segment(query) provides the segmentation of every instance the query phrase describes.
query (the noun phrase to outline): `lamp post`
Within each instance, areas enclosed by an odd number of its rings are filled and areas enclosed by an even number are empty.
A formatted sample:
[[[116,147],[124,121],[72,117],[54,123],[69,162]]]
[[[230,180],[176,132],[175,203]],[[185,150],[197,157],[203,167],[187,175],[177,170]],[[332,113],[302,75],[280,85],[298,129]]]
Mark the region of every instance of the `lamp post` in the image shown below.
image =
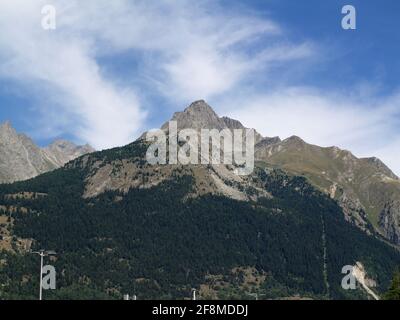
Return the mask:
[[[40,257],[40,285],[39,296],[39,300],[42,300],[43,279],[43,260],[45,256],[57,255],[55,251],[46,251],[42,249],[42,250],[35,252],[30,252],[33,254],[38,254]]]
[[[196,289],[192,289],[192,300],[195,301],[197,300],[197,298],[196,294],[197,290]]]
[[[254,293],[250,293],[248,292],[245,294],[254,298],[258,301],[260,297],[261,296],[265,296],[265,294]]]

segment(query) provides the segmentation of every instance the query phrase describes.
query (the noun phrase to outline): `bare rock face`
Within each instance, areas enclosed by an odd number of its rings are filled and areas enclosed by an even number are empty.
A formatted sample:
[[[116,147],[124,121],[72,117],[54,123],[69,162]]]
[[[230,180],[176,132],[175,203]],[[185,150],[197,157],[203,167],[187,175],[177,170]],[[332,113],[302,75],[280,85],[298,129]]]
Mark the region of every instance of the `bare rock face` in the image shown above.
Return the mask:
[[[240,121],[232,119],[228,117],[219,117],[211,107],[203,100],[199,100],[194,102],[182,112],[175,113],[170,121],[176,121],[178,126],[178,130],[189,128],[196,130],[207,129],[215,129],[219,130],[228,129],[234,130],[237,129],[246,129]],[[257,132],[255,132],[255,142],[257,143],[264,138]],[[168,122],[161,127],[161,129],[166,130],[168,129]]]
[[[178,126],[178,130],[187,128],[191,128],[196,130],[205,129],[216,129],[221,130],[227,127],[223,119],[219,118],[212,108],[204,101],[200,100],[192,103],[191,105],[182,112],[176,112],[170,121],[176,121]],[[162,126],[162,129],[168,129],[168,122]]]
[[[368,220],[368,217],[363,206],[358,198],[353,194],[347,195],[345,191],[341,190],[342,195],[337,198],[338,203],[343,210],[344,216],[347,221],[355,225],[369,234],[371,233],[370,224]]]
[[[0,183],[9,183],[29,179],[46,172],[59,168],[69,161],[74,159],[84,154],[95,151],[89,146],[77,146],[71,143],[64,141],[59,141],[54,143],[48,147],[43,149],[39,147],[26,135],[17,133],[10,123],[6,122],[0,126]]]
[[[78,146],[71,142],[63,140],[56,140],[51,144],[47,147],[43,149],[44,153],[48,156],[49,159],[60,167],[72,160],[76,159],[82,155],[94,152],[95,151],[91,146],[87,144],[82,146]]]
[[[391,201],[385,205],[379,216],[379,224],[383,231],[385,237],[394,243],[400,245],[400,201]]]
[[[263,138],[257,143],[255,147],[258,149],[261,149],[267,147],[271,145],[276,144],[281,142],[281,139],[278,137],[267,137]]]

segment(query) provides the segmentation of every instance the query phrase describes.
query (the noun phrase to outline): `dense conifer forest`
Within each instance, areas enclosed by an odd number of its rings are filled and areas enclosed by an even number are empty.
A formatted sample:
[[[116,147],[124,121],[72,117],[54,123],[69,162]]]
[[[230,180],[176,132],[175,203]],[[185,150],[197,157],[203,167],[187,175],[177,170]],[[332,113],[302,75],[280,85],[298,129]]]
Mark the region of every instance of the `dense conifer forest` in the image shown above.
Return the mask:
[[[89,174],[84,166],[77,165],[66,167],[25,182],[0,186],[0,204],[6,207],[12,206],[20,208],[11,215],[3,209],[0,213],[13,219],[12,233],[15,238],[34,239],[32,250],[44,248],[57,251],[57,257],[50,262],[57,269],[57,290],[45,292],[46,299],[120,299],[124,293],[135,294],[141,299],[181,299],[189,297],[191,288],[200,288],[208,283],[211,277],[222,279],[213,289],[219,298],[249,299],[249,293],[255,292],[266,298],[279,298],[296,295],[322,299],[367,298],[362,290],[348,291],[341,289],[342,267],[361,261],[377,282],[377,291],[384,292],[390,285],[391,276],[400,262],[400,253],[384,242],[359,230],[345,221],[341,209],[336,202],[313,188],[304,178],[289,176],[278,170],[267,171],[259,169],[258,174],[266,189],[274,197],[260,199],[256,202],[245,202],[212,195],[197,197],[186,197],[193,186],[193,176],[176,174],[174,178],[150,189],[132,189],[126,194],[107,192],[95,198],[87,199],[82,198],[85,177]],[[0,252],[0,299],[35,299],[38,290],[39,272],[38,256],[27,253],[19,253],[15,250]],[[134,143],[128,147],[94,155],[110,161],[119,157],[136,157],[140,153]],[[235,268],[250,269],[262,276],[263,281],[242,285],[240,273],[234,273]],[[27,191],[47,195],[30,199],[6,196]],[[30,208],[28,213],[21,208]]]

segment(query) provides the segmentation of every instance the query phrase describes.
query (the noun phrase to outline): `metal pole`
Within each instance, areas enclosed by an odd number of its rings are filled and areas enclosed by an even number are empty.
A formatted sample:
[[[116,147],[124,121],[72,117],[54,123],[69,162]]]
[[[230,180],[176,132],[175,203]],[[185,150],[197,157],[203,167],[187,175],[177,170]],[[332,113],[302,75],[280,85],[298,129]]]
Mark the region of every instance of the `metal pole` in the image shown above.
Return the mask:
[[[195,301],[196,301],[196,289],[193,289],[192,291],[193,295],[192,300]]]
[[[43,261],[44,253],[42,252],[40,252],[41,261],[40,272],[40,289],[39,300],[42,300],[42,290],[43,284],[42,285],[43,278],[42,280],[43,270]]]

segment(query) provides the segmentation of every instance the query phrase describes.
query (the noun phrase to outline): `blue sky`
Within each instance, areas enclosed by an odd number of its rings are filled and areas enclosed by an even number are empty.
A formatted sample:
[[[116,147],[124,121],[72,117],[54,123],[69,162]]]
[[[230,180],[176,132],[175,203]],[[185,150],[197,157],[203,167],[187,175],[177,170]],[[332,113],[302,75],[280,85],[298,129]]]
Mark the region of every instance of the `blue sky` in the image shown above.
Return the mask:
[[[206,99],[219,114],[238,118],[247,126],[255,128],[264,135],[286,137],[297,135],[309,142],[325,146],[335,145],[352,151],[358,156],[378,156],[400,174],[400,98],[399,85],[400,63],[399,2],[395,0],[314,0],[300,1],[292,0],[206,1],[164,0],[157,1],[99,0],[78,1],[74,0],[3,0],[0,4],[0,121],[10,120],[17,129],[31,136],[42,146],[57,138],[67,138],[82,144],[88,142],[99,149],[125,144],[133,140],[145,130],[159,126],[175,112],[183,109],[194,100]],[[57,9],[57,29],[46,32],[41,26],[41,8],[50,3]],[[357,30],[341,29],[342,6],[352,4],[357,11]]]

